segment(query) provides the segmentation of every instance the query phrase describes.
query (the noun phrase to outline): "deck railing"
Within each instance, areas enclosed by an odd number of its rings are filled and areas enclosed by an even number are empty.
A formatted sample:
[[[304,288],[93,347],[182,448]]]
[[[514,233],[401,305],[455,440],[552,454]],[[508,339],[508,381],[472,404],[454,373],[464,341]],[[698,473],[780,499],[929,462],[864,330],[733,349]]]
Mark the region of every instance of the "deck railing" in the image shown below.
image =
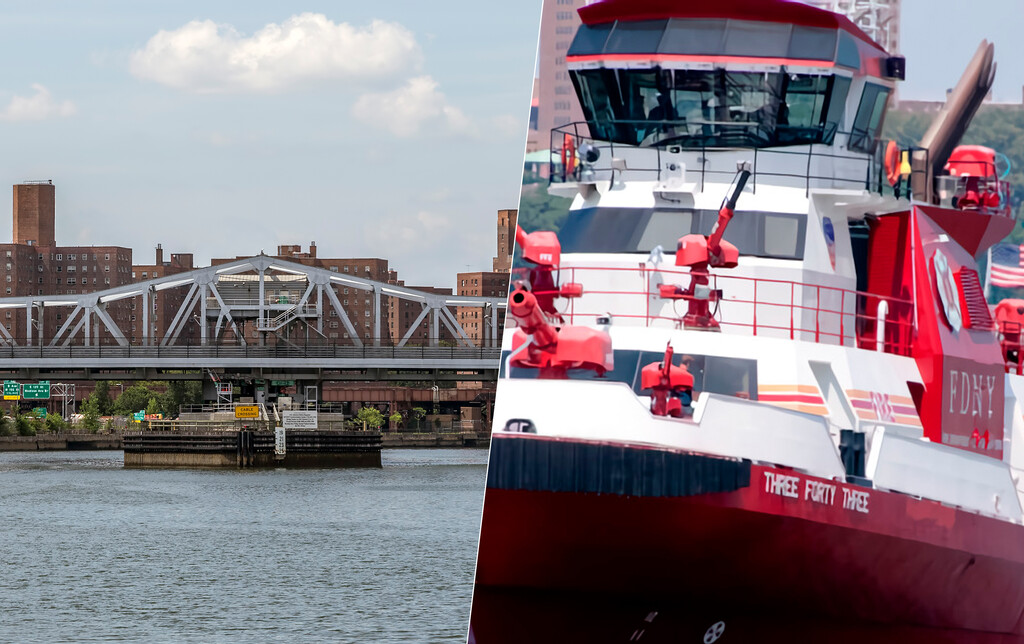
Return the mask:
[[[734,275],[727,272],[707,272],[711,291],[710,308],[723,333],[776,337],[848,346],[908,356],[913,333],[913,303],[909,300],[832,286],[779,279]],[[685,291],[695,273],[685,269],[654,267],[644,263],[636,267],[610,266],[564,267],[554,279],[556,284],[583,284],[583,297],[555,300],[564,321],[570,324],[590,324],[611,314],[612,322],[624,320],[629,324],[648,326],[670,324],[680,329],[690,301],[698,299],[690,294],[666,299],[659,294],[659,284],[675,284]],[[559,293],[553,290],[534,290],[541,303],[558,297]]]

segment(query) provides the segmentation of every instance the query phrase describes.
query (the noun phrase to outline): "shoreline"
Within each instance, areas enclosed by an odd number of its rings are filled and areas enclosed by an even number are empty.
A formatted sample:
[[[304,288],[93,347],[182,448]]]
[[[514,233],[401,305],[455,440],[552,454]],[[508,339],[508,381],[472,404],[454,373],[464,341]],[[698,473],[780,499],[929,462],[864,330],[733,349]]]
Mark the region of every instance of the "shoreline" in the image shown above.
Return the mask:
[[[0,436],[0,452],[53,451],[123,451],[122,435],[118,433],[82,433],[69,432],[52,434],[48,433],[31,436]],[[490,434],[471,432],[463,433],[441,432],[420,433],[416,432],[387,432],[382,435],[382,445],[383,449],[406,448],[459,448],[480,449],[489,448]]]

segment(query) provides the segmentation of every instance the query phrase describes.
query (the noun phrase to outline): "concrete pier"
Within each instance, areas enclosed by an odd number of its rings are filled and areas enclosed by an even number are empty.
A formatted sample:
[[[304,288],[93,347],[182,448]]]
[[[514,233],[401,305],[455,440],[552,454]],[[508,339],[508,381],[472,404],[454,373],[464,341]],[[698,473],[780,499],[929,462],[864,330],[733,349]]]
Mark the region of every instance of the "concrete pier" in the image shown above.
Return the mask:
[[[286,448],[284,456],[275,454],[275,437],[273,432],[242,430],[236,431],[202,432],[139,432],[123,434],[124,467],[212,467],[225,468],[276,467],[381,467],[381,434],[376,432],[308,431],[293,430],[286,433]]]

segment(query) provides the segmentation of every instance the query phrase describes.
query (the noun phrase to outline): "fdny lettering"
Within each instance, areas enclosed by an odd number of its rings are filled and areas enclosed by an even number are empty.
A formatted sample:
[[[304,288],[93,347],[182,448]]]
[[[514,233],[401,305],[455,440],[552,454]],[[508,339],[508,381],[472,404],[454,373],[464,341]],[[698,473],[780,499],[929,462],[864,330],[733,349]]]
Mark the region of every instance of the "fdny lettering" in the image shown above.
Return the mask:
[[[843,508],[849,510],[853,510],[864,513],[869,513],[868,505],[869,493],[865,491],[855,490],[844,488]]]
[[[951,369],[949,375],[949,405],[948,412],[980,418],[991,418],[994,412],[993,407],[993,395],[996,384],[996,377],[979,374],[971,374],[967,372]]]
[[[798,489],[799,477],[786,475],[765,471],[765,491],[769,493],[792,498],[799,498]]]
[[[823,504],[832,505],[834,500],[836,489],[837,486],[818,481],[806,480],[805,485],[804,499]]]

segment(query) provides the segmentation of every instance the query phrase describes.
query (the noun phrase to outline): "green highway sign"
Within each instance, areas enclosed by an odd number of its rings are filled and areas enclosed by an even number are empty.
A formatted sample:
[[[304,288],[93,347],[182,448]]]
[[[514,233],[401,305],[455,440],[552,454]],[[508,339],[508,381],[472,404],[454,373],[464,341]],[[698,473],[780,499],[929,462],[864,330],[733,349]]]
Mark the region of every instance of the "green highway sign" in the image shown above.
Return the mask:
[[[274,386],[290,387],[295,385],[295,380],[271,380],[271,385]]]
[[[22,394],[25,399],[50,399],[50,381],[42,381],[34,384],[24,384]],[[5,393],[6,391],[6,382],[5,384]]]
[[[44,407],[38,407],[32,409],[33,413],[37,414],[41,418],[47,418],[47,409]]]
[[[143,411],[135,412],[133,415],[133,419],[136,421],[143,421],[145,418],[145,410],[141,410]]]
[[[3,381],[3,394],[5,400],[16,400],[20,399],[21,393],[21,384],[15,381]]]

